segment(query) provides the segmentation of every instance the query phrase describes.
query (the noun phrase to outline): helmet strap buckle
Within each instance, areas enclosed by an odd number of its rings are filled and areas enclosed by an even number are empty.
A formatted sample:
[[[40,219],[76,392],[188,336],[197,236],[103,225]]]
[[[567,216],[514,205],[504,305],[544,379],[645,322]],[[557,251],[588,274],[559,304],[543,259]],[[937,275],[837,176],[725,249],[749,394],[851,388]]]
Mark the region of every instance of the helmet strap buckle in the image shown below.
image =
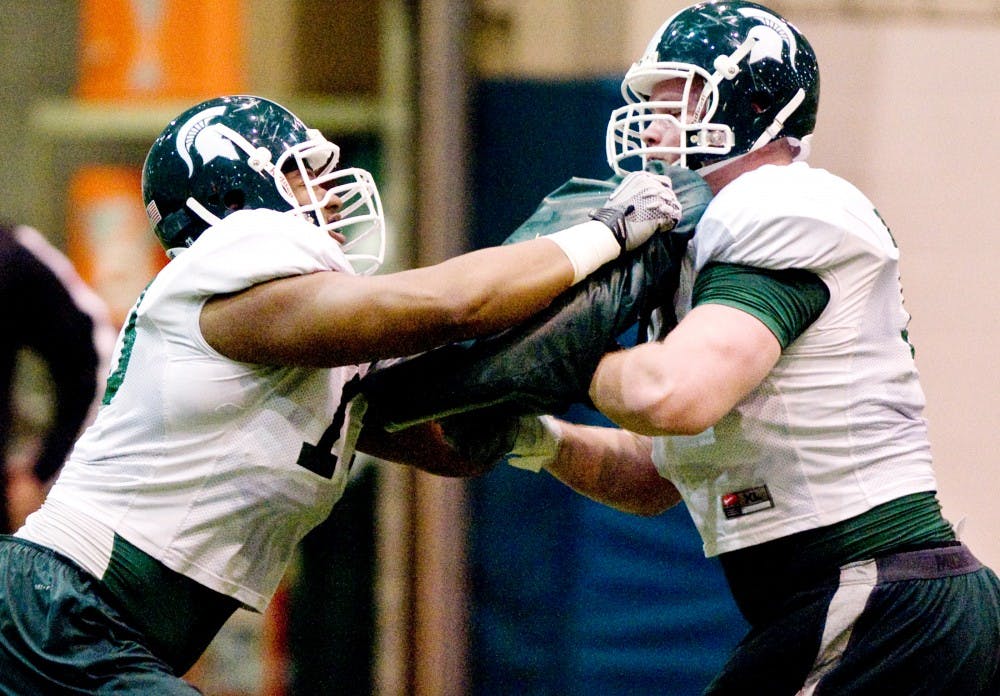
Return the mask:
[[[716,72],[715,79],[716,84],[722,79],[731,80],[735,78],[740,72],[739,64],[751,51],[757,40],[754,36],[748,36],[732,54],[728,55],[718,55],[713,62],[713,66]]]
[[[271,164],[271,155],[270,151],[263,147],[258,147],[251,152],[247,162],[249,167],[256,172],[266,171],[270,172],[273,167]]]

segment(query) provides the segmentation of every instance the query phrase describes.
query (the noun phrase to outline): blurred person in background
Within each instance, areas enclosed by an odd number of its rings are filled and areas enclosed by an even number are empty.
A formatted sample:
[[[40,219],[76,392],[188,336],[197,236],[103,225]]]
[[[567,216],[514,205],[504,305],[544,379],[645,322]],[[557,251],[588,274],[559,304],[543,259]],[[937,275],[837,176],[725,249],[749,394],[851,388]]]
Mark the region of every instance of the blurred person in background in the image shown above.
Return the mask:
[[[106,305],[79,276],[68,259],[32,227],[0,222],[0,323],[4,328],[0,336],[0,491],[7,491],[0,499],[0,531],[8,533],[21,525],[26,516],[39,506],[80,432],[92,417],[115,336]]]

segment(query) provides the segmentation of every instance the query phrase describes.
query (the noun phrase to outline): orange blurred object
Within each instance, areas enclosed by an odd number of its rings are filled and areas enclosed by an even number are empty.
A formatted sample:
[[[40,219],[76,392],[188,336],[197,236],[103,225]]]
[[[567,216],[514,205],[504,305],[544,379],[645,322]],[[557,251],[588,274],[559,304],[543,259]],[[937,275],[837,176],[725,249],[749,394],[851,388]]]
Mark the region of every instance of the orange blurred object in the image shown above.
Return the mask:
[[[200,99],[226,93],[238,93],[246,90],[246,74],[244,36],[244,0],[81,0],[80,5],[80,66],[76,94],[81,98],[99,100],[186,98]]]
[[[142,204],[141,191],[141,170],[132,167],[94,165],[81,168],[74,173],[69,186],[66,251],[81,276],[108,303],[114,323],[121,325],[138,296],[157,272],[166,264],[167,259],[163,249],[152,232]]]

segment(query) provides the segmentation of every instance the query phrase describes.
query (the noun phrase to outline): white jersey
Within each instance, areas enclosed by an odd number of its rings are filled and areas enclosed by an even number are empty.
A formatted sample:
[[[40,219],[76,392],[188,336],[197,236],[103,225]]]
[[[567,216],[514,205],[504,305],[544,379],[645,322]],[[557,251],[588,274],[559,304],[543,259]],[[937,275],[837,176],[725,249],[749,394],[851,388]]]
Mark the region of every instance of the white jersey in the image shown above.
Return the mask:
[[[813,272],[829,287],[830,301],[817,320],[786,348],[766,379],[711,429],[696,436],[655,438],[654,460],[660,473],[678,486],[703,539],[706,555],[712,556],[845,520],[905,494],[936,490],[923,411],[924,398],[905,331],[909,317],[902,306],[897,247],[871,202],[849,183],[825,171],[798,163],[788,166],[766,166],[739,176],[713,199],[700,222],[684,263],[677,307],[679,318],[691,310],[691,292],[697,273],[712,261],[771,269],[805,269]]]
[[[31,516],[19,535],[53,547],[99,578],[106,571],[115,532],[169,568],[257,610],[263,610],[281,580],[298,541],[326,517],[344,489],[360,418],[349,410],[332,453],[338,458],[332,475],[320,475],[297,463],[301,452],[316,444],[339,408],[344,384],[360,372],[358,367],[328,369],[265,366],[236,362],[221,355],[207,344],[199,328],[200,311],[210,296],[242,290],[271,279],[321,271],[353,272],[338,244],[313,226],[286,214],[261,209],[232,213],[168,264],[145,290],[118,339],[108,391],[96,419],[77,444],[42,509]]]

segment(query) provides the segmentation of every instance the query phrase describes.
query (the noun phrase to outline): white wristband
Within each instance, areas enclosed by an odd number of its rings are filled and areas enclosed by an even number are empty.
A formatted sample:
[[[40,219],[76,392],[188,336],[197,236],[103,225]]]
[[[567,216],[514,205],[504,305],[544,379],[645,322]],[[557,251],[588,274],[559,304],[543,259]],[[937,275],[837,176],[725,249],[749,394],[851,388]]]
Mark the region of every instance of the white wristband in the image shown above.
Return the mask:
[[[537,473],[545,466],[553,462],[558,454],[562,438],[562,428],[554,417],[547,415],[540,416],[526,416],[519,418],[518,431],[512,451],[508,454],[507,463],[512,466]]]
[[[602,222],[591,220],[544,236],[558,244],[570,260],[574,270],[574,285],[602,266],[620,255],[621,247],[610,228]]]

